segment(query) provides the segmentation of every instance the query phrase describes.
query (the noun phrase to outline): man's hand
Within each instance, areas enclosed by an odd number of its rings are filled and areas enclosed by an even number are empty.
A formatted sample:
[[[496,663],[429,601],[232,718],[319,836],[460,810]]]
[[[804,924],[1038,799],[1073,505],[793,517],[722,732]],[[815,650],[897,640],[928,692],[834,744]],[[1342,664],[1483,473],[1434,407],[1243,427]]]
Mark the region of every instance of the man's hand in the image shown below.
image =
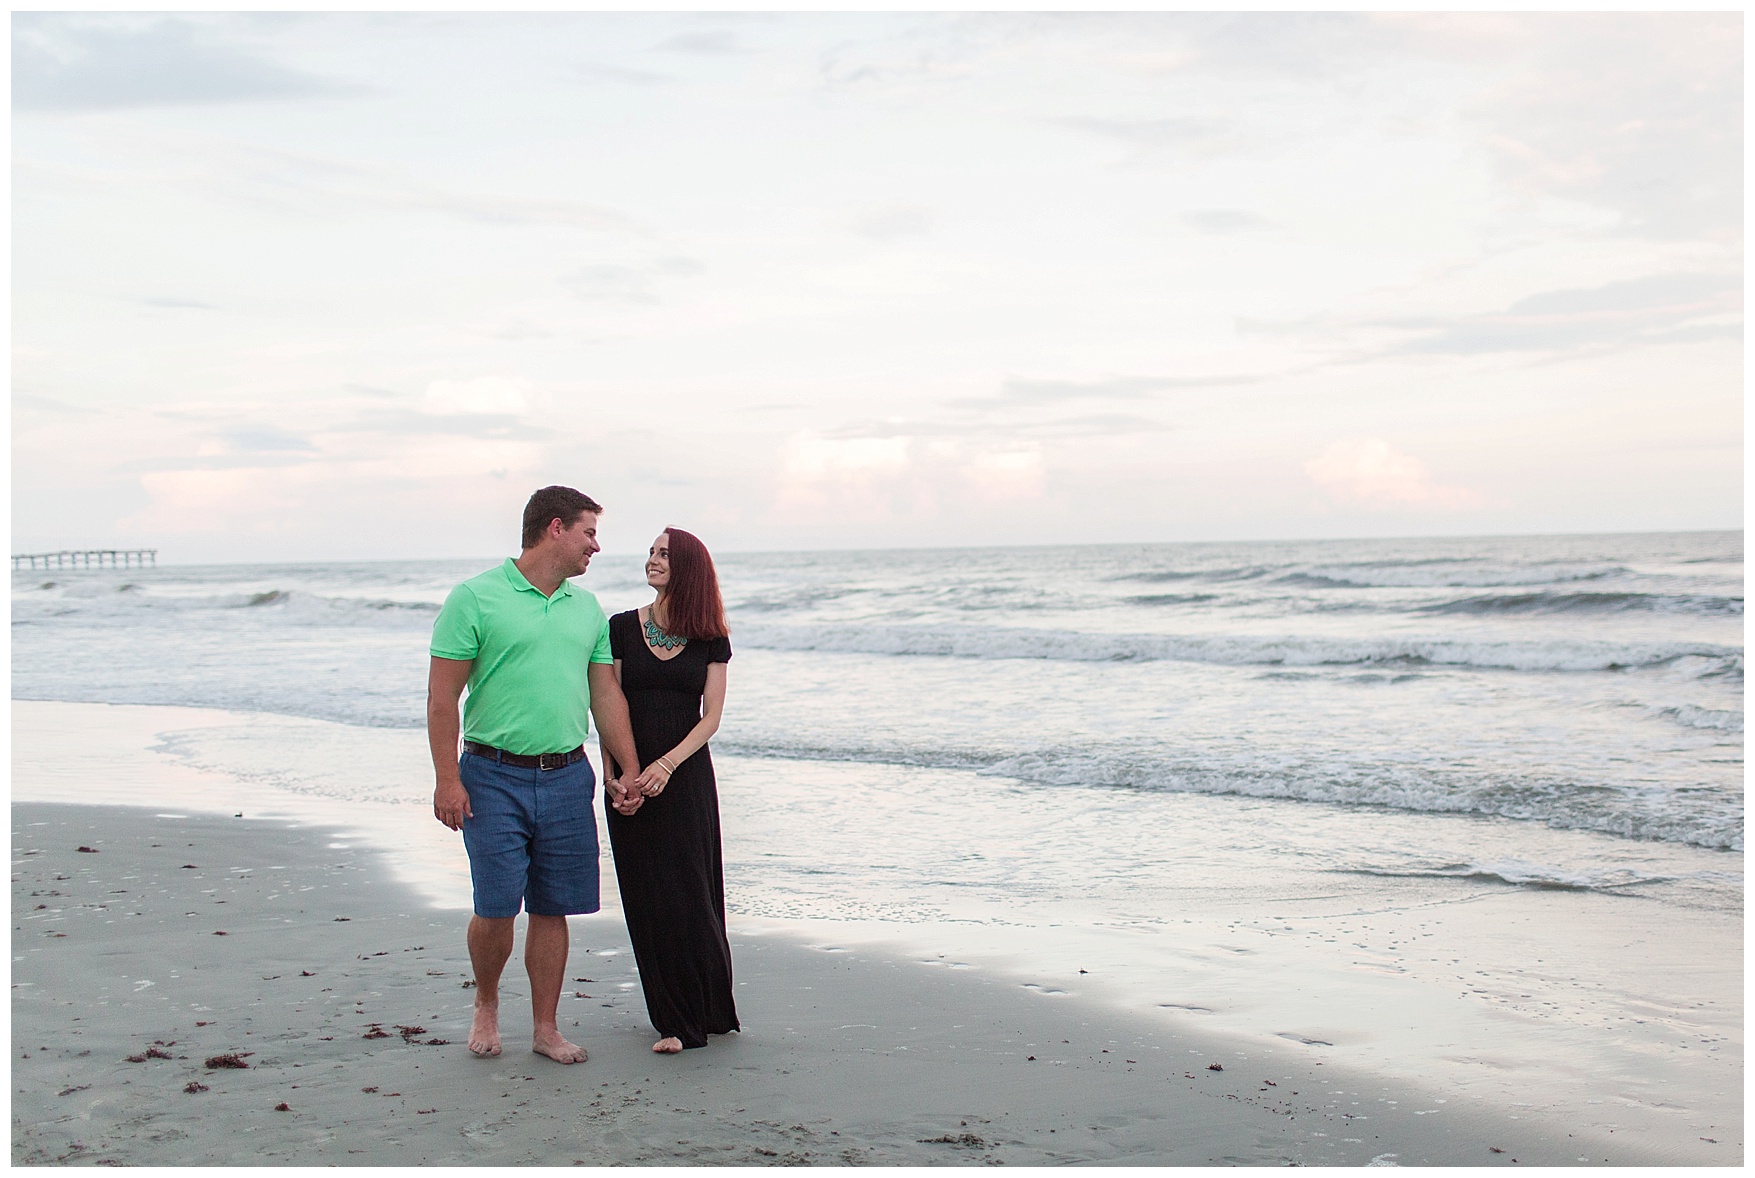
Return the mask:
[[[464,819],[473,817],[467,793],[459,779],[440,780],[435,789],[433,806],[436,819],[451,829],[460,830]]]
[[[607,778],[606,783],[611,805],[624,816],[632,816],[643,803],[644,799],[637,790],[629,788],[628,778]]]
[[[453,830],[460,830],[464,819],[473,816],[466,791],[460,781],[459,760],[459,703],[473,665],[471,661],[446,659],[435,656],[430,659],[427,713],[429,745],[435,772],[434,813],[437,819]]]

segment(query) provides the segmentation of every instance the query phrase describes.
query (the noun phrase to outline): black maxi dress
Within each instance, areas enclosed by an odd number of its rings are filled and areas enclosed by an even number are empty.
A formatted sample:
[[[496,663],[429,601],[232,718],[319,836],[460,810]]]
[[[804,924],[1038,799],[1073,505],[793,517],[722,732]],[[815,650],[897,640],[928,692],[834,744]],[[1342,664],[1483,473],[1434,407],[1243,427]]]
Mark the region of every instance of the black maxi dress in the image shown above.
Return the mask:
[[[733,998],[731,956],[726,932],[720,828],[716,783],[709,749],[705,746],[677,766],[661,795],[647,798],[635,815],[623,816],[606,803],[605,810],[619,888],[649,1016],[660,1036],[678,1038],[686,1049],[706,1046],[706,1036],[740,1029]],[[647,645],[637,610],[610,618],[611,653],[621,662],[621,686],[627,700],[635,745],[643,767],[676,746],[700,720],[708,664],[731,659],[729,639],[690,640],[676,655],[661,660]]]

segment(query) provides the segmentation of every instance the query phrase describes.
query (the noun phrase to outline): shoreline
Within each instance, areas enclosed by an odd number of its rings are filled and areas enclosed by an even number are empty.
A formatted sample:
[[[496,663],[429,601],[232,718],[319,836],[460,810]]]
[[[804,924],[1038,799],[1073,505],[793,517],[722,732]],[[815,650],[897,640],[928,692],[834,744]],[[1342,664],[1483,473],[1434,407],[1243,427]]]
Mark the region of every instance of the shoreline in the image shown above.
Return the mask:
[[[676,1057],[654,1057],[620,921],[608,913],[574,919],[570,990],[562,1026],[592,1050],[592,1060],[568,1069],[517,1049],[529,1023],[521,970],[508,968],[504,1057],[476,1061],[461,1045],[468,1015],[462,914],[431,908],[393,880],[383,853],[335,844],[335,829],[264,820],[162,815],[143,807],[14,804],[13,1163],[230,1164],[1391,1164],[1648,1164],[1671,1159],[1629,1143],[1591,1154],[1561,1131],[1314,1060],[1128,1021],[1099,1003],[1038,995],[983,970],[931,970],[900,956],[737,931],[733,939],[745,1031]],[[244,1052],[245,1068],[202,1067],[204,1059]]]
[[[1678,908],[1641,888],[1628,895],[1318,872],[1301,865],[1287,815],[1326,842],[1399,835],[1345,809],[1186,795],[1164,799],[1091,792],[1069,813],[1059,792],[1017,789],[1000,780],[876,765],[769,762],[727,755],[719,760],[733,946],[830,945],[860,959],[904,964],[926,978],[991,979],[997,999],[1079,1008],[1131,1035],[1184,1035],[1280,1065],[1349,1069],[1355,1089],[1406,1103],[1403,1092],[1432,1092],[1428,1113],[1467,1107],[1508,1126],[1541,1126],[1589,1145],[1577,1151],[1693,1165],[1741,1161],[1741,915]],[[14,799],[136,805],[149,792],[155,809],[284,818],[326,832],[349,854],[382,847],[378,868],[461,929],[469,881],[458,837],[430,820],[424,734],[204,709],[14,701]],[[1110,863],[1082,865],[1086,894],[1068,899],[1048,866],[1067,822],[1092,823],[1112,848]],[[1174,805],[1185,829],[1174,847],[1128,843],[1132,807]],[[993,854],[968,858],[956,824],[968,803],[1007,824],[987,831]],[[624,936],[605,844],[603,915],[616,940]],[[1443,819],[1472,839],[1492,834],[1493,822]],[[1588,836],[1562,832],[1555,847],[1588,844]],[[872,837],[881,829],[907,832],[903,844]]]

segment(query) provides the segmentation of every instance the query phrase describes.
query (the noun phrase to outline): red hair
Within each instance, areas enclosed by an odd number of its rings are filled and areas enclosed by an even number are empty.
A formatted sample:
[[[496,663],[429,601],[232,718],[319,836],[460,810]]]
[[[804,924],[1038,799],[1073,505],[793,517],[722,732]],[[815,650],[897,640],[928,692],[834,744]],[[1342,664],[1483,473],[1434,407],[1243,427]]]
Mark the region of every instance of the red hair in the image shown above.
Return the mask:
[[[694,534],[668,526],[670,571],[668,584],[663,593],[666,632],[691,639],[709,639],[727,637],[729,633],[714,563],[705,545]]]

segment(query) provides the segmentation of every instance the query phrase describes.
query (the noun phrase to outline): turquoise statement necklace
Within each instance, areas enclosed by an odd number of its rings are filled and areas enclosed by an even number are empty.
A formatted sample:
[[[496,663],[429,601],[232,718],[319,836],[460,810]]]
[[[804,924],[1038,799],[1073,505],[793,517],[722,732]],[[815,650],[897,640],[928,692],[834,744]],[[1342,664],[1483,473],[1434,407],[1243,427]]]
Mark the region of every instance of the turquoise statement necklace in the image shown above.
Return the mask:
[[[670,634],[660,628],[656,622],[654,611],[649,610],[644,629],[647,641],[653,647],[669,650],[686,646],[688,638]]]

